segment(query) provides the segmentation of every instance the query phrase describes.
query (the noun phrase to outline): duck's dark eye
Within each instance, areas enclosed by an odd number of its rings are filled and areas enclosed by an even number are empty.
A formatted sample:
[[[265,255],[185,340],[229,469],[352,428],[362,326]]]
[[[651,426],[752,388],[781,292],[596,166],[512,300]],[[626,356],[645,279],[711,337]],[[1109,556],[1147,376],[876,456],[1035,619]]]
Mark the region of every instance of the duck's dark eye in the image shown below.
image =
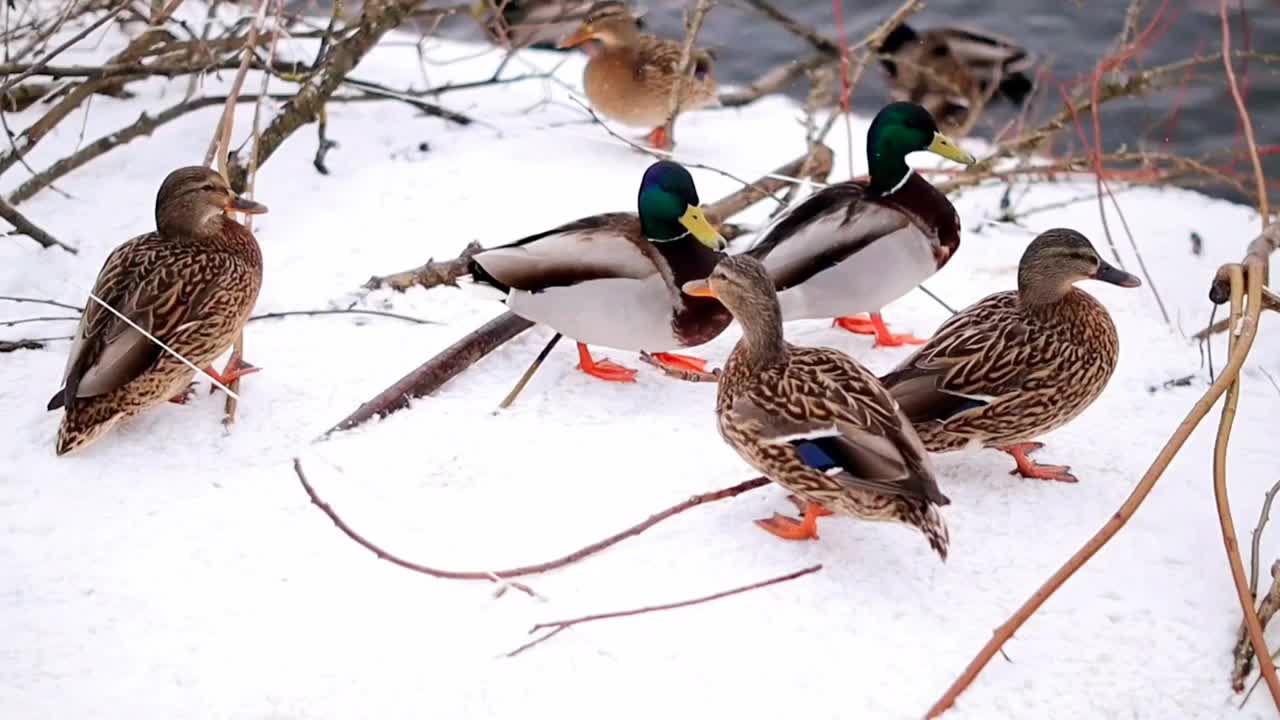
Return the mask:
[[[931,50],[930,54],[935,57],[942,57],[946,56],[949,52],[948,47],[944,45],[940,45],[935,47]]]

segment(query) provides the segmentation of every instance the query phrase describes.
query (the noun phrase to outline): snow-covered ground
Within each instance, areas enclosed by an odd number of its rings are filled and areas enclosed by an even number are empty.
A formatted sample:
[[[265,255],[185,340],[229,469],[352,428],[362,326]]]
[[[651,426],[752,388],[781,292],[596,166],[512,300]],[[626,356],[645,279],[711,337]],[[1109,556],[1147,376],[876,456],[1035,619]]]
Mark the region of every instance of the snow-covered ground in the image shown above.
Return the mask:
[[[826,519],[818,543],[784,543],[757,529],[750,520],[792,510],[777,486],[692,511],[579,565],[526,580],[544,599],[417,575],[381,561],[340,534],[303,494],[289,464],[300,455],[317,490],[367,537],[411,559],[454,569],[497,569],[552,558],[612,533],[692,494],[732,484],[753,475],[715,434],[712,386],[672,382],[625,352],[599,353],[642,369],[637,385],[609,385],[576,372],[572,344],[561,343],[512,409],[495,414],[496,405],[551,333],[542,327],[522,335],[413,408],[318,444],[311,439],[364,400],[502,309],[454,289],[371,294],[366,305],[431,319],[431,326],[354,315],[258,321],[247,329],[248,358],[265,371],[244,381],[240,423],[223,433],[221,394],[159,409],[120,428],[81,455],[54,457],[57,416],[43,407],[59,384],[68,344],[0,355],[0,684],[0,718],[584,718],[715,717],[918,718],[1016,605],[1111,515],[1208,381],[1197,347],[1185,338],[1208,320],[1207,282],[1220,262],[1237,259],[1259,226],[1254,211],[1187,191],[1132,189],[1119,195],[1143,257],[1176,323],[1163,323],[1150,291],[1088,285],[1113,313],[1123,341],[1120,366],[1106,394],[1081,418],[1048,438],[1042,461],[1071,463],[1082,481],[1074,486],[1009,477],[1010,458],[994,452],[936,458],[952,538],[951,559],[942,565],[916,533],[894,526]],[[267,263],[259,312],[322,308],[344,299],[368,277],[452,255],[471,239],[494,245],[589,213],[632,209],[639,176],[651,160],[590,125],[559,83],[535,80],[442,96],[442,102],[481,121],[463,130],[394,102],[329,105],[330,176],[313,171],[314,131],[299,131],[260,172],[257,198],[272,209],[255,224]],[[954,718],[1270,717],[1265,691],[1238,713],[1226,679],[1239,615],[1213,510],[1210,471],[1211,423],[1206,422],[1123,532],[1039,612],[960,700]],[[42,249],[23,238],[0,241],[0,293],[81,303],[108,251],[152,226],[153,195],[168,170],[200,161],[218,112],[213,108],[175,122],[66,178],[20,208],[81,254]],[[739,110],[703,111],[680,120],[678,157],[754,178],[803,152],[799,108],[779,98]],[[1280,396],[1262,372],[1280,370],[1280,339],[1267,321],[1249,364],[1229,459],[1237,526],[1246,534],[1276,473],[1274,424]],[[1013,286],[1016,263],[1032,233],[982,221],[997,212],[1001,188],[965,192],[955,200],[965,228],[961,250],[929,287],[956,306]],[[90,139],[181,99],[185,81],[138,83],[134,101],[98,97],[28,158],[39,169]],[[693,608],[577,627],[516,658],[505,658],[535,622],[690,598],[817,564],[824,570],[792,582]],[[432,84],[487,77],[501,57],[474,47],[431,42],[425,76]],[[906,350],[871,350],[870,341],[812,321],[788,326],[792,342],[839,347],[878,371],[891,367]],[[353,75],[400,87],[424,81],[412,41],[391,37]],[[895,329],[928,334],[946,312],[918,291],[885,310]],[[1105,245],[1095,203],[1083,202],[1030,216],[1032,230],[1069,225]],[[1092,182],[1036,186],[1018,200],[1023,209],[1089,194]],[[0,339],[68,334],[71,321],[0,328]],[[694,169],[704,203],[738,187],[723,175]],[[0,321],[63,311],[0,301]],[[734,327],[700,353],[720,365],[739,335]],[[526,53],[507,72],[552,67],[564,56]],[[557,76],[576,88],[583,61],[571,57]],[[842,127],[836,128],[836,180],[847,176]],[[1275,532],[1263,541],[1263,568],[1280,552]],[[1204,256],[1190,254],[1191,231],[1204,237]],[[243,137],[253,112],[241,107],[236,128]],[[281,51],[311,57],[310,45],[289,43]],[[8,118],[16,130],[36,117],[32,111]],[[1191,374],[1191,386],[1150,389]],[[1120,234],[1121,253],[1132,270],[1135,255]],[[206,82],[206,93],[225,87],[229,74]],[[761,204],[743,218],[759,222],[769,208]]]

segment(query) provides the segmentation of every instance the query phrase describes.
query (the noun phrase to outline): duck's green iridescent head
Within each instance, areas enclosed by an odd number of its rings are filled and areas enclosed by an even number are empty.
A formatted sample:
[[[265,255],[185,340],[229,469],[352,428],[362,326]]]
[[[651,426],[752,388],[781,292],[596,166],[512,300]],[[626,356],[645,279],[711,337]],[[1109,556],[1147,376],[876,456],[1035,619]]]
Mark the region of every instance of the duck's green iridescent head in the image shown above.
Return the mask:
[[[648,239],[658,242],[676,240],[691,234],[698,241],[714,250],[721,250],[727,244],[706,218],[700,207],[697,191],[692,177],[684,167],[675,162],[659,161],[650,166],[644,174],[639,191],[638,212],[643,232]]]
[[[868,133],[867,152],[870,170],[872,193],[887,195],[898,189],[911,171],[905,163],[906,154],[918,151],[928,151],[965,165],[973,164],[976,158],[962,149],[949,137],[938,131],[935,121],[928,111],[916,104],[907,102],[895,102],[884,107],[874,118]]]

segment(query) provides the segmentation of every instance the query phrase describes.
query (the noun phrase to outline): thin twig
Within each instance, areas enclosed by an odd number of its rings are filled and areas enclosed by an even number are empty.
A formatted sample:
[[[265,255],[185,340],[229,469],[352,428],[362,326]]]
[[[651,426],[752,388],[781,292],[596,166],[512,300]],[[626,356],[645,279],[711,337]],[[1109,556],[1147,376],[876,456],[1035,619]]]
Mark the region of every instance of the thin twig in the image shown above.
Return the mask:
[[[1264,228],[1270,223],[1270,212],[1264,171],[1259,156],[1252,121],[1239,88],[1231,60],[1231,41],[1227,0],[1220,0],[1219,9],[1222,31],[1223,45],[1222,52],[1223,64],[1233,99],[1238,113],[1253,166],[1258,195],[1259,210]]]
[[[57,247],[72,254],[78,254],[78,249],[63,243],[35,224],[19,211],[5,200],[0,199],[0,217],[11,224],[17,233],[28,237],[40,244],[43,248]]]
[[[56,57],[102,26],[114,19],[122,11],[129,6],[129,2],[125,0],[109,12],[102,15],[89,25],[47,54],[41,59],[16,76],[8,80],[0,89],[0,96],[7,93],[25,79],[37,73]]]
[[[441,569],[404,559],[382,548],[364,537],[345,522],[333,508],[319,496],[306,477],[299,459],[294,457],[293,464],[294,471],[311,502],[323,512],[342,533],[383,560],[407,569],[441,579],[475,581],[494,581],[495,577],[502,580],[539,574],[566,567],[596,554],[622,541],[640,534],[663,521],[697,506],[731,498],[770,483],[766,478],[755,478],[730,487],[694,496],[620,532],[561,557],[545,562],[498,571],[457,571]]]
[[[684,101],[686,92],[693,75],[696,62],[694,46],[698,35],[705,19],[713,4],[712,0],[697,0],[697,3],[686,24],[686,33],[677,65],[680,73],[673,84],[669,98],[667,115],[663,126],[668,148],[675,148],[674,123]]]
[[[0,296],[0,301],[9,301],[17,303],[31,303],[48,305],[83,312],[83,307],[64,303],[54,300],[28,297],[18,296]]]
[[[627,617],[687,607],[705,603],[786,582],[821,570],[823,566],[819,564],[762,581],[696,598],[675,602],[626,610],[595,614],[571,619],[546,622],[534,625],[530,633],[549,628],[550,632],[508,653],[507,657],[513,657],[549,639],[561,631],[570,627],[596,621]]]
[[[392,318],[406,321],[417,324],[428,324],[437,325],[442,323],[434,321],[396,313],[383,311],[353,308],[325,309],[270,312],[249,317],[249,322],[260,320],[299,316],[342,315],[365,315]]]
[[[510,407],[562,337],[562,333],[556,332],[543,349],[537,356],[509,393],[498,406],[499,411]]]

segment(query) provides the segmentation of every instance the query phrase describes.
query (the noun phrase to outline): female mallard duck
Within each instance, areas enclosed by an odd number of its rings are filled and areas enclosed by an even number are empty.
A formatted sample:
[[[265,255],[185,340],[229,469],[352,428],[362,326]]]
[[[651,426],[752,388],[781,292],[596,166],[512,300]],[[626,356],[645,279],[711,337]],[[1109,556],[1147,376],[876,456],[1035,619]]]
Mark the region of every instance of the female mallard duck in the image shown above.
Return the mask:
[[[868,133],[867,143],[870,177],[834,184],[815,193],[781,218],[748,254],[762,261],[774,279],[785,320],[836,316],[836,324],[852,332],[876,335],[878,347],[923,342],[908,335],[890,334],[878,312],[883,306],[907,293],[944,266],[960,244],[960,225],[956,211],[946,197],[907,166],[905,155],[922,149],[960,163],[971,164],[975,159],[938,130],[930,114],[918,105],[902,102],[887,105],[875,116]],[[845,316],[861,312],[871,312],[871,322]]]
[[[605,116],[627,125],[654,128],[646,140],[657,149],[669,149],[670,143],[664,128],[673,89],[681,74],[680,60],[682,43],[641,33],[636,19],[621,1],[606,0],[594,4],[583,23],[572,36],[561,43],[562,48],[576,47],[591,41],[599,42],[599,47],[587,46],[590,57],[584,73],[584,90],[593,107]],[[712,57],[704,51],[695,51],[693,76],[687,79],[680,107],[684,111],[719,105],[718,86],[712,72]]]
[[[609,381],[634,382],[635,371],[608,361],[593,361],[587,347],[588,343],[641,352],[698,346],[718,336],[732,320],[727,310],[715,300],[684,297],[679,288],[684,281],[706,277],[721,257],[724,240],[704,216],[691,174],[678,163],[663,161],[652,164],[641,179],[637,213],[609,213],[588,217],[476,254],[470,262],[471,281],[500,290],[513,313],[544,324],[577,341],[581,371]],[[659,351],[653,357],[660,364],[675,370],[703,372],[706,365],[699,359]]]
[[[64,386],[48,402],[48,409],[65,408],[56,443],[58,456],[91,444],[118,423],[169,399],[182,403],[195,371],[154,342],[148,334],[224,385],[257,369],[233,357],[221,374],[207,366],[229,348],[249,318],[261,285],[263,264],[260,249],[252,233],[227,215],[230,210],[252,214],[267,212],[266,207],[235,195],[218,173],[202,167],[186,167],[171,172],[161,185],[156,202],[156,231],[133,238],[114,250],[102,266],[74,337],[64,375]],[[96,298],[128,319],[127,323],[92,298]]]
[[[1081,279],[1094,279],[1128,288],[1139,287],[1140,279],[1103,261],[1083,234],[1067,229],[1051,229],[1039,235],[1027,248],[1019,264],[1018,289],[991,295],[953,316],[940,327],[930,342],[881,380],[911,420],[928,450],[939,453],[977,446],[999,449],[1013,456],[1022,477],[1077,482],[1067,466],[1043,466],[1031,461],[1026,454],[1043,446],[1031,440],[1063,425],[1087,408],[1102,392],[1114,370],[1118,354],[1117,330],[1103,305],[1073,284]]]
[[[1003,97],[1015,105],[1021,105],[1034,86],[1025,73],[1035,63],[1035,57],[1009,38],[973,28],[953,27],[937,28],[917,33],[904,23],[890,33],[880,47],[881,64],[889,76],[893,99],[919,103],[927,109],[947,131],[962,136],[971,130],[983,108],[992,99]]]
[[[479,0],[472,8],[472,14],[480,23],[490,41],[505,48],[520,48],[557,49],[557,41],[564,33],[580,24],[593,4],[593,0]],[[641,20],[637,17],[637,25],[643,27]]]
[[[871,373],[838,350],[794,347],[783,339],[781,310],[771,279],[758,261],[742,255],[723,260],[706,280],[688,282],[683,290],[690,295],[719,299],[741,323],[744,334],[727,361],[720,378],[716,405],[719,432],[746,462],[807,502],[802,522],[778,515],[757,524],[787,540],[817,538],[816,518],[835,512],[869,520],[902,522],[917,527],[945,561],[949,534],[937,506],[950,503],[937,486],[924,446],[892,398]]]

